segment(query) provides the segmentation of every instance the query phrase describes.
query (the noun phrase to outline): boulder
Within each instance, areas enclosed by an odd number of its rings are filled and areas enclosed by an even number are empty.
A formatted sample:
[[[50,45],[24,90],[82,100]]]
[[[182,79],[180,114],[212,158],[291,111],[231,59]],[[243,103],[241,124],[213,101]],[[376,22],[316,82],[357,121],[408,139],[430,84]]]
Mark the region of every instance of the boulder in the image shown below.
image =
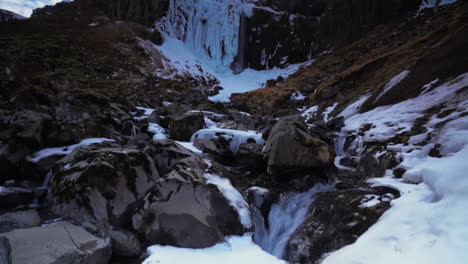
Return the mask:
[[[6,238],[11,247],[11,255],[12,263],[19,264],[27,264],[31,263],[40,264],[49,264],[56,263],[67,264],[82,263],[107,264],[111,256],[111,243],[110,239],[104,239],[93,236],[81,227],[65,222],[57,222],[46,226],[23,229],[19,229],[6,233],[0,234],[0,237]],[[0,245],[0,251],[2,250]]]
[[[263,145],[257,143],[250,142],[240,144],[239,149],[236,154],[237,160],[240,165],[256,170],[263,171],[266,169],[267,164],[263,157]]]
[[[41,219],[39,215],[36,210],[25,210],[23,211],[17,211],[5,213],[0,215],[0,233],[8,232],[14,229],[23,228],[35,227],[41,225]]]
[[[194,133],[199,130],[205,127],[204,115],[197,113],[185,113],[187,114],[173,116],[169,124],[169,134],[172,139],[183,141],[189,141]]]
[[[14,136],[16,139],[21,141],[33,148],[39,148],[43,143],[44,129],[46,122],[50,120],[51,116],[47,114],[35,112],[28,110],[23,111],[15,112],[7,122],[6,120],[6,126],[13,130]]]
[[[143,199],[156,185],[159,175],[151,158],[147,153],[133,149],[113,148],[81,147],[62,159],[53,170],[53,174],[48,194],[48,202],[51,211],[60,217],[68,217],[77,222],[89,222],[101,227],[109,225],[117,227],[123,227],[130,222],[132,212],[143,203]]]
[[[199,181],[191,182],[184,182],[174,179],[169,179],[160,183],[157,194],[155,193],[146,199],[144,207],[139,210],[133,217],[133,228],[150,244],[157,244],[191,248],[203,248],[212,246],[224,240],[224,237],[230,235],[239,235],[243,233],[243,228],[239,221],[238,215],[228,203],[226,199],[218,190],[215,186],[205,184]]]
[[[114,230],[109,231],[109,235],[112,240],[113,248],[112,252],[114,256],[119,256],[132,257],[139,256],[142,252],[142,248],[141,244],[136,235],[126,230],[112,229]]]
[[[149,145],[146,146],[144,152],[148,153],[152,158],[155,165],[160,175],[164,175],[171,171],[174,167],[176,163],[185,158],[195,155],[193,152],[184,147],[172,140],[152,140]]]
[[[306,219],[291,236],[288,242],[286,250],[286,258],[292,263],[314,264],[325,253],[331,252],[352,243],[372,225],[376,222],[379,218],[390,206],[390,200],[395,197],[394,190],[390,190],[386,188],[379,190],[368,190],[362,189],[352,189],[332,191],[319,194],[310,208]],[[367,203],[372,199],[376,199],[371,203]]]
[[[287,117],[279,120],[274,126],[266,143],[264,152],[268,162],[267,173],[277,175],[287,172],[302,170],[307,170],[313,168],[327,168],[333,166],[335,155],[333,149],[319,138],[315,136],[308,134],[306,125],[302,119],[295,117]]]

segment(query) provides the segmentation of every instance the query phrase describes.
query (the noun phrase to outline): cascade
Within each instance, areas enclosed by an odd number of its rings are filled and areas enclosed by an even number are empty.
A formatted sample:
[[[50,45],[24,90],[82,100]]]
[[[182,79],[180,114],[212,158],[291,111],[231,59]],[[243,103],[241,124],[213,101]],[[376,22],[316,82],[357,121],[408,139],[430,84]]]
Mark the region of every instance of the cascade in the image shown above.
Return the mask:
[[[166,19],[162,26],[164,31],[170,36],[178,39],[184,42],[187,47],[199,58],[217,72],[221,72],[229,70],[231,66],[238,69],[239,63],[234,63],[235,59],[239,60],[242,54],[237,54],[240,48],[242,52],[242,44],[239,43],[239,35],[242,34],[241,22],[241,18],[247,7],[242,0],[170,0],[169,8]],[[238,59],[235,58],[239,55]]]
[[[283,195],[277,203],[272,205],[271,209],[268,216],[267,224],[266,225],[265,220],[257,208],[254,208],[252,215],[253,224],[255,225],[254,242],[259,245],[262,249],[279,258],[283,258],[287,243],[290,237],[295,231],[304,221],[307,216],[308,209],[315,199],[316,194],[333,189],[332,187],[318,184],[306,192],[300,193],[290,193]]]

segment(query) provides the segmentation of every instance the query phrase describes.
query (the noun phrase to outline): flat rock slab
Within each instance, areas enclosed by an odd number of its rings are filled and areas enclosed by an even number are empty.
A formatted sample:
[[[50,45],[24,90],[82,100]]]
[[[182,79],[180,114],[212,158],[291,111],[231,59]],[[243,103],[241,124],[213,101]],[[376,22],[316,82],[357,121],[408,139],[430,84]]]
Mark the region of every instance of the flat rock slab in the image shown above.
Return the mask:
[[[57,222],[45,226],[23,229],[19,229],[6,233],[0,234],[0,238],[7,238],[11,248],[11,255],[12,263],[19,264],[49,264],[56,263],[65,264],[78,263],[101,264],[108,263],[111,256],[111,243],[110,239],[102,239],[94,236],[81,227],[65,222]]]

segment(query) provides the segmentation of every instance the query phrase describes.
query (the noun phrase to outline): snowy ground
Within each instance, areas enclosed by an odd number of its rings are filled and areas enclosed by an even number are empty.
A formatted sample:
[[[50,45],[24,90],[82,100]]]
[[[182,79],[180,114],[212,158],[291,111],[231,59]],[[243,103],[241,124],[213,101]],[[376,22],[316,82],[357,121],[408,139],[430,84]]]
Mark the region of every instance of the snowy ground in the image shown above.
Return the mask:
[[[152,255],[144,261],[143,264],[181,264],[186,263],[221,264],[219,263],[228,264],[255,263],[256,264],[286,264],[286,262],[278,259],[262,250],[259,246],[253,243],[251,235],[248,234],[241,237],[235,236],[226,238],[226,242],[218,244],[212,247],[204,249],[193,249],[179,248],[168,246],[162,246],[156,245],[149,248],[148,252]]]
[[[468,85],[468,74],[464,74],[429,91],[423,91],[420,96],[391,106],[380,107],[365,113],[350,115],[358,107],[358,103],[354,103],[343,112],[346,119],[346,131],[355,131],[365,123],[373,123],[373,128],[365,133],[364,140],[368,142],[385,140],[396,134],[410,129],[416,118],[421,117],[425,110],[443,102],[445,109],[456,109],[446,117],[432,117],[426,125],[427,132],[412,137],[406,145],[401,144],[389,145],[388,149],[396,152],[403,161],[399,166],[407,170],[402,179],[394,178],[392,171],[388,171],[385,177],[368,180],[374,185],[392,187],[401,191],[401,197],[391,202],[392,207],[365,233],[354,243],[331,254],[323,260],[322,264],[339,264],[343,263],[364,264],[422,263],[427,264],[435,263],[467,264],[468,254],[468,141],[468,101],[458,92]],[[429,150],[436,144],[441,144],[442,158],[435,158],[428,155]],[[429,142],[418,144],[429,138]],[[357,100],[360,104],[365,100]]]

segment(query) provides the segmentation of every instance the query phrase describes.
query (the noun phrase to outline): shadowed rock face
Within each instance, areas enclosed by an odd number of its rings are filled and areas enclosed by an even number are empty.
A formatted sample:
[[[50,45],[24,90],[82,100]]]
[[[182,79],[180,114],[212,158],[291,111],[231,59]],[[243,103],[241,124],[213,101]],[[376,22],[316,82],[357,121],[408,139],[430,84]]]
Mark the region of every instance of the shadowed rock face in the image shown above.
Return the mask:
[[[152,24],[166,14],[169,2],[169,0],[77,0],[70,3],[60,3],[53,7],[47,6],[43,8],[34,10],[32,17],[37,17],[55,15],[74,14],[75,16],[78,12],[94,10],[94,12],[100,13],[114,20],[131,21],[148,25]]]
[[[361,0],[357,1],[337,0],[331,1],[315,0],[311,1],[303,0],[288,1],[284,0],[263,0],[258,3],[269,9],[254,8],[252,16],[245,19],[246,35],[243,39],[245,48],[245,65],[257,69],[263,69],[286,65],[288,63],[296,63],[301,62],[328,49],[333,46],[351,42],[363,36],[377,25],[386,23],[396,18],[404,16],[409,12],[416,11],[422,0],[397,0],[393,1],[377,0]]]

